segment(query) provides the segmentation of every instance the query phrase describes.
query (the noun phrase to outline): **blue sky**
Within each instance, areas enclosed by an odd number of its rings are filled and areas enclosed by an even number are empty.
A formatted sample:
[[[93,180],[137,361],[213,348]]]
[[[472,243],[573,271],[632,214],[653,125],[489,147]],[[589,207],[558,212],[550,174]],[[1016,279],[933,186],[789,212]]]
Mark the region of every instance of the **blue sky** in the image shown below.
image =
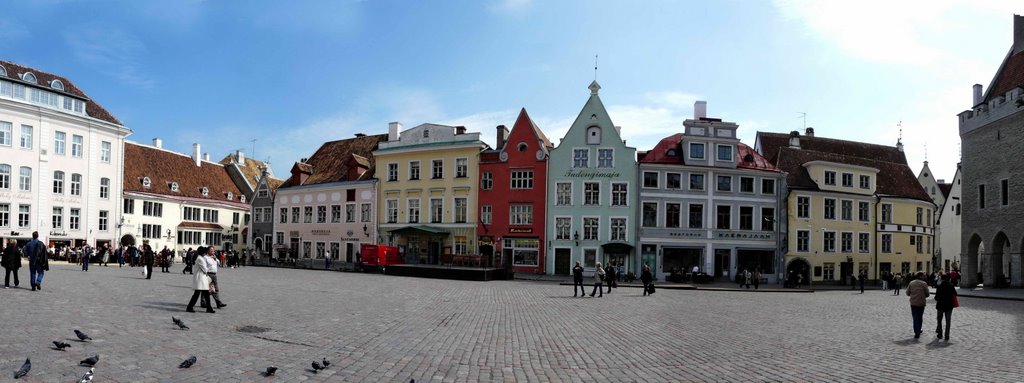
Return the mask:
[[[146,143],[158,136],[167,148],[188,154],[196,141],[217,160],[239,148],[261,160],[269,159],[277,176],[286,176],[292,162],[312,154],[323,141],[386,132],[388,121],[400,121],[407,128],[426,122],[465,125],[493,145],[495,124],[511,125],[522,106],[556,143],[586,102],[596,54],[602,99],[630,145],[644,151],[681,128],[696,99],[708,100],[709,116],[739,122],[741,138],[752,146],[756,131],[786,132],[803,127],[802,112],[818,135],[892,145],[897,141],[899,122],[910,165],[917,172],[926,155],[937,178],[951,179],[959,156],[956,114],[970,107],[972,84],[987,85],[1010,45],[1013,13],[1024,13],[1024,5],[1008,1],[707,1],[301,1],[53,1],[9,3],[0,17],[0,48],[5,59],[64,75],[135,131],[130,140]]]

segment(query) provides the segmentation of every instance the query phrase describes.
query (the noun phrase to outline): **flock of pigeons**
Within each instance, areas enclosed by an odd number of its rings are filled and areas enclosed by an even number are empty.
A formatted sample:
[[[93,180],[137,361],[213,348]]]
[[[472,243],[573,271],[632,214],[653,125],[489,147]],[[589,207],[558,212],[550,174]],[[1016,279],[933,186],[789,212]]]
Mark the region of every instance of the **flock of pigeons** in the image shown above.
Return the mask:
[[[94,374],[94,367],[100,359],[98,354],[80,361],[80,365],[91,368],[78,382],[81,383],[87,383],[92,382]],[[32,366],[30,358],[27,358],[19,370],[15,372],[14,379],[18,379],[27,375],[30,371]],[[325,357],[321,362],[313,361],[311,365],[315,374],[322,370],[327,369],[331,364]],[[197,361],[197,357],[193,355],[180,364],[178,368],[191,368]],[[84,342],[93,340],[90,336],[76,329],[74,331],[79,341]],[[64,351],[72,345],[59,340],[53,342],[56,350]],[[180,319],[172,316],[172,322],[181,330],[189,330],[189,327]],[[278,370],[278,367],[272,366],[268,366],[263,374],[266,376],[274,376]]]

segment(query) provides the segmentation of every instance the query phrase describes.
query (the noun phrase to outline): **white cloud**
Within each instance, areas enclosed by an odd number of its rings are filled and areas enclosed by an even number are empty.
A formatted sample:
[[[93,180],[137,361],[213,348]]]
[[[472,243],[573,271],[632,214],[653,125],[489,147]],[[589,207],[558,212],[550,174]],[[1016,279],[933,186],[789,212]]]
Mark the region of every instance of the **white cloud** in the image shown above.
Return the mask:
[[[124,30],[107,26],[83,26],[69,29],[64,35],[65,41],[69,46],[77,59],[99,72],[111,77],[124,84],[141,88],[148,89],[154,87],[155,81],[143,74],[141,58],[147,54],[146,46],[138,37]]]

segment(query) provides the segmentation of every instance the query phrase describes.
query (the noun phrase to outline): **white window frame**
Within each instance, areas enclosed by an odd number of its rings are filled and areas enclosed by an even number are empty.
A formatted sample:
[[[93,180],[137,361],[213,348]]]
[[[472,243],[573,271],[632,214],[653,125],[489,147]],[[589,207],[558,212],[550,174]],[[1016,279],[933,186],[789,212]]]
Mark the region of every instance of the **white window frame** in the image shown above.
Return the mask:
[[[554,231],[552,234],[556,240],[572,240],[572,235],[573,217],[569,216],[555,216],[555,224],[553,229]],[[567,225],[560,225],[559,222],[567,222]],[[564,228],[564,232],[559,231]],[[563,233],[566,235],[559,235]]]
[[[809,230],[796,230],[796,251],[802,253],[806,253],[810,252],[810,248],[811,238]],[[801,234],[805,234],[803,238],[804,242],[801,244]]]
[[[468,158],[464,157],[455,158],[455,178],[466,178],[469,176],[468,167]]]
[[[716,144],[716,156],[715,158],[717,162],[735,162],[735,145],[728,145]],[[729,159],[722,159],[720,155],[721,148],[729,148]]]
[[[609,241],[621,241],[628,242],[629,238],[628,234],[629,232],[628,221],[628,217],[614,216],[609,217]],[[615,222],[621,220],[622,224],[621,231],[621,236],[616,236],[616,231]]]
[[[600,241],[600,216],[583,216],[582,219],[583,225],[582,223],[583,233],[581,236],[581,240],[596,241]],[[589,219],[591,223],[592,222],[596,222],[596,226],[591,226],[589,230],[587,223]]]
[[[598,148],[597,151],[598,155],[597,162],[597,168],[614,168],[614,148]],[[610,153],[610,157],[604,158],[600,155],[603,153]],[[608,163],[604,164],[605,159]]]
[[[702,142],[690,142],[687,148],[687,155],[688,159],[701,160],[706,160],[706,144]],[[701,156],[699,157],[694,156],[694,151],[693,149],[697,146],[701,147]]]
[[[533,225],[533,204],[509,204],[509,225]]]
[[[572,153],[572,168],[589,168],[589,156],[590,148],[573,148]]]
[[[66,152],[66,133],[61,131],[55,131],[54,136],[54,154],[63,156]]]
[[[71,152],[72,157],[79,158],[83,158],[84,148],[84,137],[79,135],[72,135],[72,148]]]
[[[511,190],[524,190],[533,189],[534,179],[532,170],[514,170],[510,172],[511,184]]]
[[[19,141],[20,145],[18,146],[22,149],[31,150],[34,148],[33,141],[33,132],[34,128],[30,125],[22,124],[21,127],[21,133]]]
[[[556,194],[556,206],[572,206],[573,202],[573,182],[563,181],[559,181],[561,182],[556,182],[556,186],[555,190]],[[567,190],[562,191],[561,185],[568,185]]]

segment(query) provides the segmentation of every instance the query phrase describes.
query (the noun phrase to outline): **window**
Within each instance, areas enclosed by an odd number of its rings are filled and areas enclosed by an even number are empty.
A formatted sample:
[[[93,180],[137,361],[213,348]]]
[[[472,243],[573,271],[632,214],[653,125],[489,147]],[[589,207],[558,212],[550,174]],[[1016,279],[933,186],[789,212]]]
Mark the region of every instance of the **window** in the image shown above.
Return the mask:
[[[303,222],[306,223],[313,223],[313,207],[311,206],[306,206],[304,207],[303,208]]]
[[[841,200],[841,219],[847,221],[852,221],[852,217],[853,201],[847,200]]]
[[[352,203],[350,203],[345,205],[345,222],[348,223],[353,223],[356,221],[355,216],[356,210],[355,212],[356,206],[356,204]]]
[[[665,223],[664,227],[671,228],[676,228],[680,227],[681,204],[677,203],[666,203]]]
[[[54,154],[59,155],[65,155],[66,141],[66,133],[59,131],[55,131]]]
[[[598,149],[598,168],[610,168],[614,167],[613,149]]]
[[[926,212],[927,218],[926,223],[928,226],[932,226],[932,211],[931,209],[927,209]]]
[[[534,266],[538,265],[539,259],[539,255],[540,241],[536,239],[504,239],[503,251],[510,256],[515,266]]]
[[[493,174],[490,172],[483,172],[481,176],[481,190],[491,190],[493,187]]]
[[[361,205],[361,218],[360,222],[370,222],[371,210],[372,210],[371,205],[370,203],[364,203],[362,204]]]
[[[584,267],[588,267],[592,268],[596,266],[597,250],[593,248],[584,249]]]
[[[666,189],[681,189],[681,173],[666,173]]]
[[[628,185],[625,183],[614,182],[611,184],[612,188],[612,197],[611,206],[627,206],[628,202]]]
[[[9,122],[0,121],[0,145],[7,146],[12,146],[12,124]]]
[[[187,206],[183,208],[183,219],[191,221],[201,221],[203,217],[202,216],[202,209],[194,207],[187,207]]]
[[[108,231],[109,227],[109,212],[105,210],[100,210],[99,212],[98,227],[100,231]]]
[[[870,252],[870,233],[858,233],[858,252],[862,253],[866,253]]]
[[[802,218],[810,218],[810,197],[804,196],[798,196],[797,199],[797,217]]]
[[[341,205],[331,205],[331,223],[340,223],[341,221]]]
[[[882,223],[892,223],[892,204],[882,204],[881,209],[881,219]]]
[[[240,213],[236,212],[233,212],[232,215],[232,224],[234,225],[238,225],[240,221]]]
[[[22,125],[21,128],[20,144],[20,148],[25,149],[33,149],[33,127],[28,125]]]
[[[870,206],[869,202],[860,201],[862,202],[858,202],[858,220],[862,222],[866,222],[870,221]]]
[[[981,184],[983,185],[978,185],[979,205],[980,210],[985,208],[985,185]]]
[[[18,227],[23,229],[27,229],[30,224],[31,205],[27,205],[21,204],[23,205],[19,205],[18,222]]]
[[[82,192],[82,174],[71,174],[70,194],[73,196],[81,196]]]
[[[481,219],[482,223],[487,224],[491,224],[492,220],[492,206],[490,205],[484,205],[482,206],[481,207]]]
[[[733,147],[730,145],[717,145],[717,161],[733,161]]]
[[[152,183],[150,178],[145,176],[142,180],[142,186],[147,189],[151,187]],[[172,183],[172,191],[174,191],[174,188],[176,183]]]
[[[867,175],[861,175],[860,174],[859,179],[860,188],[865,189],[870,189],[871,185],[871,177]]]
[[[0,205],[0,227],[6,228],[10,226],[10,204],[4,203]]]
[[[643,188],[657,188],[658,184],[659,174],[656,172],[643,172]]]
[[[210,223],[215,223],[219,222],[219,211],[212,209],[203,209],[203,221]]]
[[[1004,179],[1005,180],[1001,180],[1001,204],[1004,206],[1008,205],[1008,190],[1009,192],[1008,185],[1008,180]]]
[[[775,215],[775,209],[771,207],[761,207],[761,231],[774,231]]]
[[[836,172],[832,171],[825,171],[824,174],[824,184],[833,186],[836,185]]]
[[[923,245],[924,241],[923,240],[923,236],[919,235],[917,236],[916,247],[916,252],[920,254],[921,253],[923,253]]]
[[[463,236],[455,236],[454,241],[454,254],[459,255],[463,255],[467,254],[467,237]]]
[[[797,230],[797,252],[809,252],[809,246],[810,232],[807,230]]]
[[[430,201],[430,219],[431,223],[438,223],[442,222],[443,210],[443,199],[432,198]]]
[[[599,224],[599,218],[593,217],[583,217],[583,227],[584,231],[583,240],[598,240]]]
[[[99,197],[102,199],[109,199],[110,179],[108,178],[101,178],[100,182]]]
[[[732,176],[723,176],[719,175],[721,176],[717,176],[717,190],[720,191],[727,192],[731,191],[731,184]]]
[[[32,73],[31,72],[27,72],[22,75],[22,79],[27,82],[35,84],[38,83],[37,77]]]
[[[398,223],[398,201],[392,199],[386,201],[386,219],[387,223]]]
[[[291,210],[292,214],[292,218],[291,222],[294,223],[299,223],[300,219],[301,212],[301,208],[299,207],[292,207]]]
[[[32,169],[28,167],[20,167],[19,191],[28,192],[32,190],[31,186],[32,180]]]
[[[387,165],[388,169],[388,181],[397,181],[399,174],[398,168],[398,164],[394,163],[390,163]]]
[[[468,175],[468,159],[464,158],[459,158],[455,160],[456,166],[455,173],[457,178],[466,178]]]
[[[611,229],[610,238],[611,241],[627,241],[626,228],[626,218],[610,218],[610,225]]]
[[[533,189],[533,171],[511,171],[511,189]]]
[[[53,177],[53,194],[63,194],[64,186],[64,172],[60,171],[55,171]]]
[[[72,156],[80,158],[83,156],[83,140],[84,142],[83,136],[77,135],[73,135],[72,140]]]
[[[319,223],[326,223],[327,221],[327,206],[317,206],[316,209],[316,222]]]
[[[731,225],[731,206],[725,205],[717,206],[717,214],[716,227],[717,229],[726,230],[730,229]]]
[[[170,190],[173,192],[179,192],[180,188],[178,183],[176,182],[172,182],[170,185]]]
[[[587,168],[588,166],[589,149],[573,149],[573,168]]]
[[[916,208],[916,224],[919,225],[923,225],[923,219],[924,221],[923,213],[924,209],[920,207]]]
[[[432,160],[432,179],[443,179],[443,160]]]
[[[823,208],[824,213],[823,218],[832,220],[836,219],[836,199],[826,198],[824,200],[824,210]]]
[[[740,177],[740,192],[747,193],[754,193],[754,178],[748,177]]]
[[[835,252],[836,238],[836,232],[829,232],[827,231],[823,233],[823,251],[828,252]]]
[[[597,182],[585,182],[584,185],[585,188],[584,193],[584,205],[600,205],[600,184]]]
[[[134,214],[134,209],[135,203],[134,205],[135,200],[131,199],[124,199],[123,206],[123,214]]]
[[[689,190],[704,190],[704,174],[698,174],[690,173],[690,181]]]
[[[556,225],[556,230],[555,234],[556,240],[570,240],[571,224],[571,218],[565,217],[556,217],[555,220]]]
[[[143,224],[142,227],[142,238],[146,238],[159,239],[162,234],[161,229],[161,225]],[[213,233],[207,233],[208,235]]]
[[[467,198],[454,198],[455,211],[455,215],[454,219],[456,223],[467,223],[468,207],[468,202]]]
[[[597,145],[601,143],[601,129],[596,126],[592,126],[587,128],[586,136],[587,144]]]
[[[853,174],[851,173],[842,173],[842,186],[845,187],[853,187]]]
[[[642,205],[642,227],[657,227],[657,214],[658,204],[654,202],[643,202]]]
[[[0,164],[0,189],[6,190],[10,189],[11,166],[6,164]]]
[[[881,253],[892,253],[892,234],[881,234]]]
[[[429,130],[424,130],[423,133],[423,138],[429,138]]]
[[[279,211],[279,223],[283,224],[288,222],[287,220],[288,212],[288,208],[280,208]]]
[[[690,143],[689,148],[689,159],[697,159],[701,160],[705,159],[705,147],[704,143]]]
[[[408,208],[407,217],[409,223],[418,223],[420,215],[420,199],[407,199],[407,210]]]
[[[823,266],[823,279],[826,280],[835,280],[835,264],[833,263],[824,263]]]
[[[841,252],[845,253],[849,253],[853,252],[853,233],[849,232],[842,232],[841,235]]]
[[[739,230],[753,230],[753,207],[749,206],[741,206],[739,210]]]
[[[775,195],[775,180],[766,178],[762,180],[761,193],[768,195]]]
[[[111,142],[101,141],[101,147],[100,160],[105,163],[111,163]]]
[[[52,212],[53,212],[52,217],[52,229],[58,230],[63,228],[63,207],[53,207]]]
[[[64,87],[63,83],[59,80],[52,80],[50,84],[51,88],[63,91]]]
[[[688,227],[692,229],[699,229],[703,228],[703,216],[704,214],[703,209],[704,205],[698,204],[690,204],[688,210]]]
[[[557,182],[556,185],[556,205],[563,206],[568,206],[572,205],[572,183],[568,182]]]
[[[532,205],[510,205],[510,217],[509,225],[530,225],[533,223],[532,218],[532,211],[533,213]]]

